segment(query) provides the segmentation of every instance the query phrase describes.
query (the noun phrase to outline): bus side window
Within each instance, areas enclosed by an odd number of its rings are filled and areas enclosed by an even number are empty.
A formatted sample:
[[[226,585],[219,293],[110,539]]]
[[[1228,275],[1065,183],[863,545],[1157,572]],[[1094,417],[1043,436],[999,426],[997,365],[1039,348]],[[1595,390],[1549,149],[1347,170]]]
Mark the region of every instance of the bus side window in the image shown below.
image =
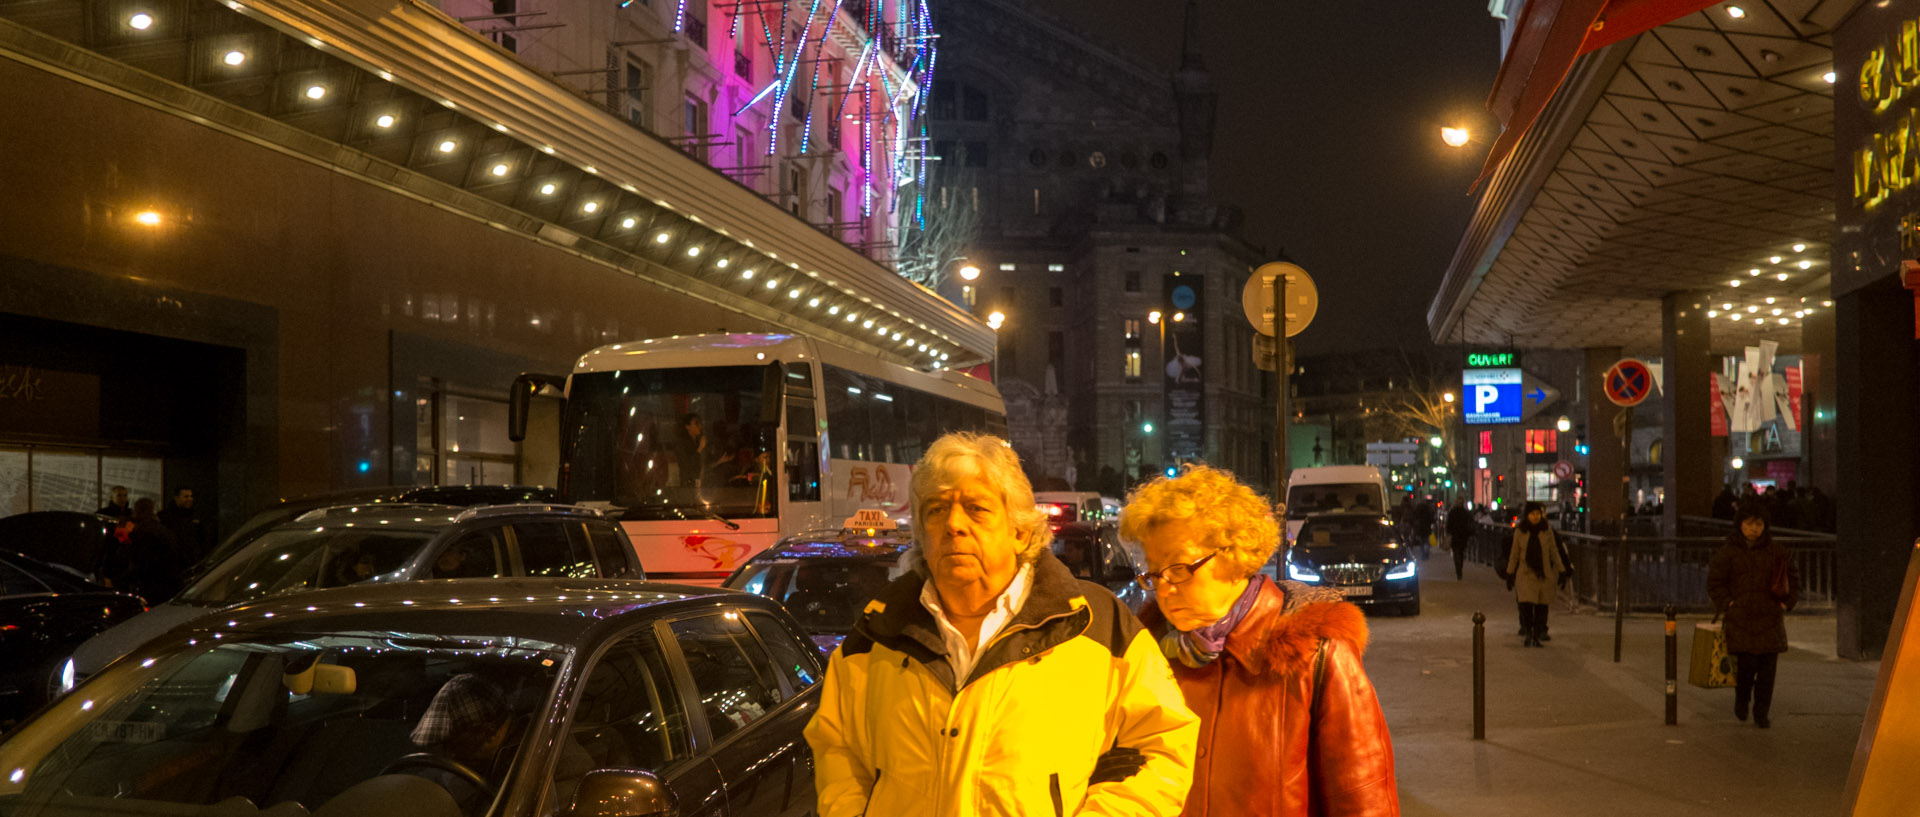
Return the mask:
[[[816,502],[821,500],[821,491],[817,442],[810,440],[789,440],[786,447],[786,470],[788,481],[788,501],[793,502]]]

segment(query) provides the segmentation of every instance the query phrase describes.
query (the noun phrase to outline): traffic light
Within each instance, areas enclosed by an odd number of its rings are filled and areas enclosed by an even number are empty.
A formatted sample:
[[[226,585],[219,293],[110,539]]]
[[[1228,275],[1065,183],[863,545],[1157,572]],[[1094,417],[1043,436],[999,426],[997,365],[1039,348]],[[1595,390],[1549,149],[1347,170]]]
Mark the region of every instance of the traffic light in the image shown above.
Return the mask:
[[[1145,421],[1141,426],[1143,434],[1152,434],[1154,431],[1154,424],[1150,421]]]

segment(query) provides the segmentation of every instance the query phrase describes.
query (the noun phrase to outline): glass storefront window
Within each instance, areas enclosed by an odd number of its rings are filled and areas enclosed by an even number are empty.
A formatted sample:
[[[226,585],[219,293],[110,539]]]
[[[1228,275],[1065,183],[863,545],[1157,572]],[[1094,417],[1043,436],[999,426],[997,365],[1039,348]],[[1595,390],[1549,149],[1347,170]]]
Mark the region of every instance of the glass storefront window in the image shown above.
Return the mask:
[[[159,457],[79,449],[32,447],[0,448],[0,516],[36,511],[63,511],[92,512],[109,502],[111,486],[121,485],[129,488],[129,501],[150,497],[163,508],[166,501],[162,494],[163,460]]]
[[[30,492],[28,452],[24,449],[0,449],[0,516],[28,512]]]

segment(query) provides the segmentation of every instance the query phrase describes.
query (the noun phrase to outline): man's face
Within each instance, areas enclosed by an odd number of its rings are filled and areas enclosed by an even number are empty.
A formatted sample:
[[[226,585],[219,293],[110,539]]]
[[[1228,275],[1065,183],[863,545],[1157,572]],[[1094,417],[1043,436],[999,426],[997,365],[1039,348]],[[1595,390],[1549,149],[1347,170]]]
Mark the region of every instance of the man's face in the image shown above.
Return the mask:
[[[1017,533],[997,487],[982,476],[976,463],[961,459],[950,487],[922,500],[920,508],[928,540],[924,545],[924,554],[938,588],[957,588],[981,582],[990,587],[1004,587],[1018,570],[1018,557],[1025,539]]]
[[[112,493],[112,504],[121,505],[126,505],[128,501],[128,491],[124,488],[115,488]]]
[[[193,506],[194,500],[193,490],[189,489],[181,489],[176,493],[175,500],[176,506],[183,509],[189,509]]]
[[[696,417],[688,421],[684,427],[689,436],[698,437],[702,435],[702,421]]]

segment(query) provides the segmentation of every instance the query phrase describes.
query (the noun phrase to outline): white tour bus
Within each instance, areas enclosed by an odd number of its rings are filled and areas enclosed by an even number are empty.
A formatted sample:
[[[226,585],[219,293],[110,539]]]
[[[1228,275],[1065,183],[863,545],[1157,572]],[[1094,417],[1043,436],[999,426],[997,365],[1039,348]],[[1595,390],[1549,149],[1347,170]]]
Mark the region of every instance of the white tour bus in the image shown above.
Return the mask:
[[[584,354],[566,379],[558,426],[560,490],[565,500],[602,509],[622,521],[651,579],[716,585],[739,565],[783,536],[837,525],[862,509],[878,509],[899,520],[907,517],[910,468],[934,439],[948,431],[976,431],[1005,436],[1005,404],[992,384],[952,370],[922,371],[813,339],[785,334],[709,334],[645,340],[602,347]],[[527,374],[514,387],[510,425],[516,440],[525,435],[528,400],[544,377]]]

